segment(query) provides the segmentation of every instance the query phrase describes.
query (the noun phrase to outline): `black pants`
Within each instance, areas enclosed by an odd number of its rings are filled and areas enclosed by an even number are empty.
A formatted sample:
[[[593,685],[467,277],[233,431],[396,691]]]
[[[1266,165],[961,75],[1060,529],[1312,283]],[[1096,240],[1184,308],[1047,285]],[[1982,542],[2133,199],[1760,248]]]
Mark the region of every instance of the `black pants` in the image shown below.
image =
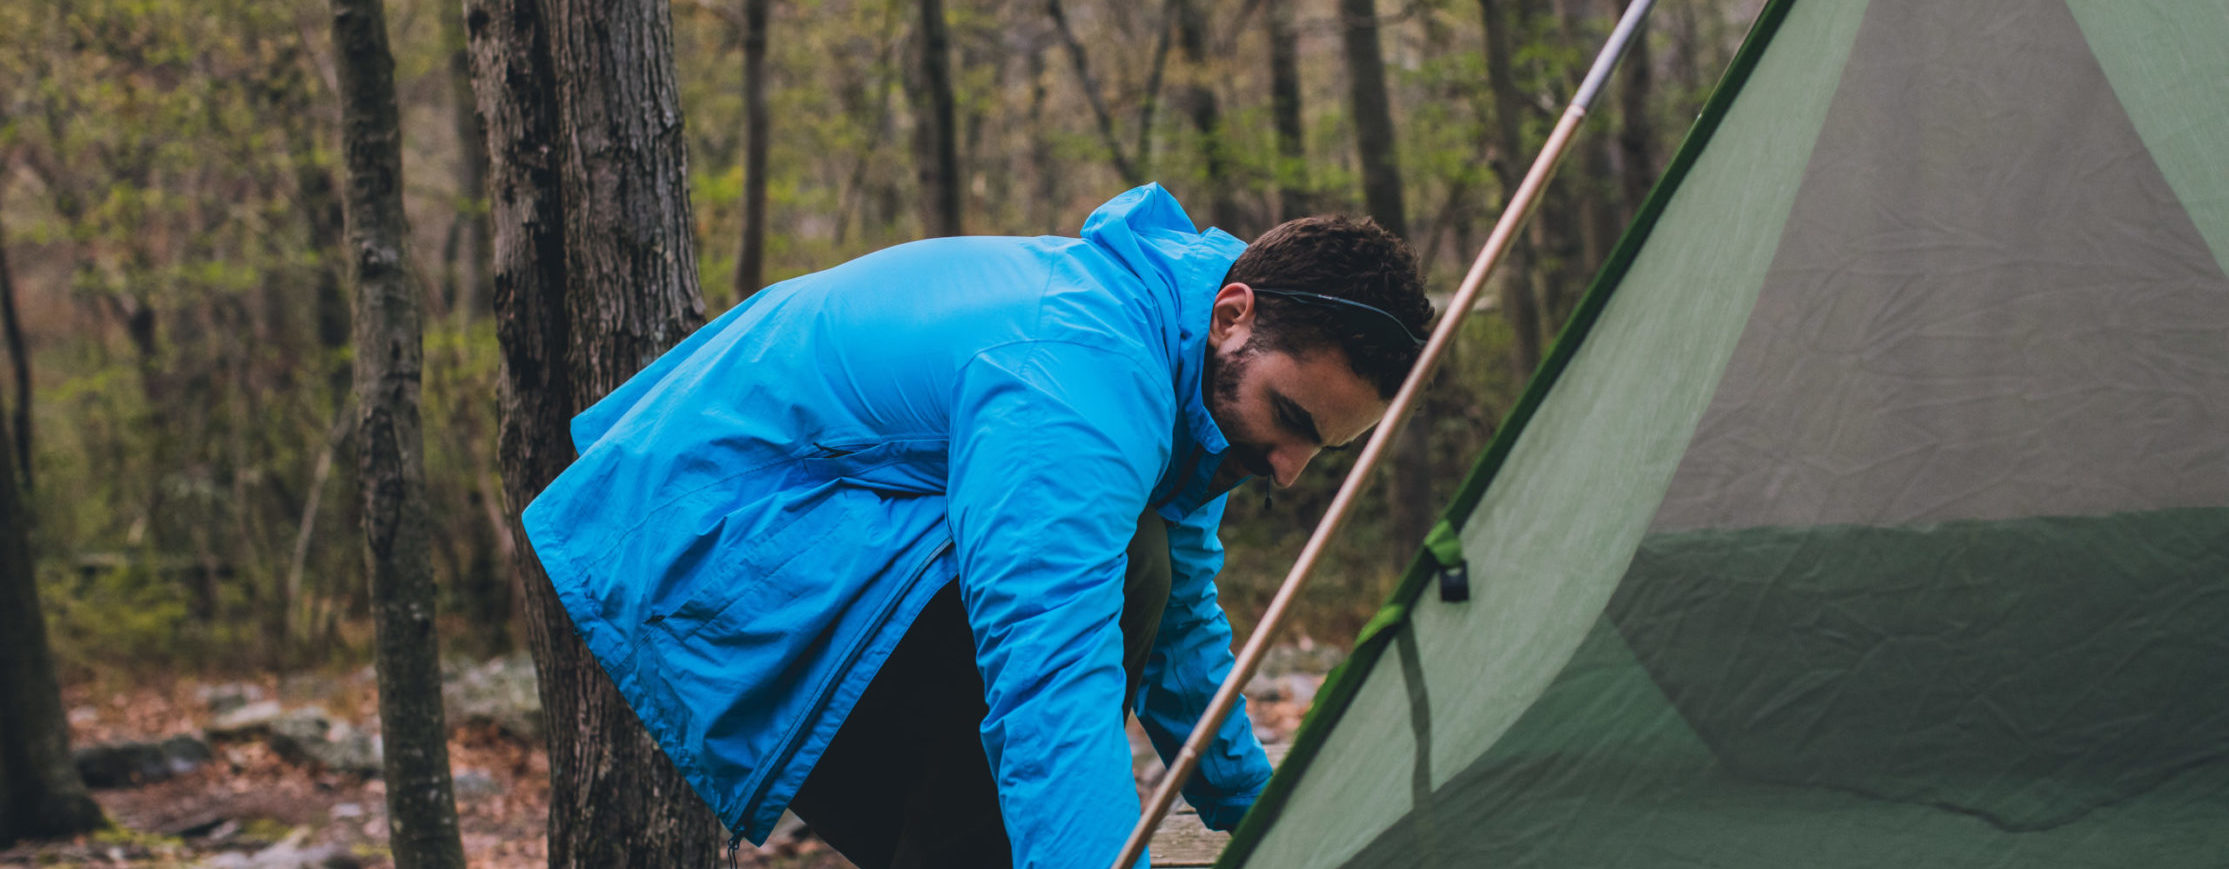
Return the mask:
[[[924,609],[860,699],[790,805],[814,832],[862,869],[1011,866],[1011,850],[998,805],[994,781],[981,745],[978,728],[987,712],[971,634],[955,583],[941,590]],[[1135,695],[1170,590],[1171,574],[1164,521],[1148,512],[1129,546],[1122,625],[1128,697]],[[1128,709],[1108,709],[1116,727]]]

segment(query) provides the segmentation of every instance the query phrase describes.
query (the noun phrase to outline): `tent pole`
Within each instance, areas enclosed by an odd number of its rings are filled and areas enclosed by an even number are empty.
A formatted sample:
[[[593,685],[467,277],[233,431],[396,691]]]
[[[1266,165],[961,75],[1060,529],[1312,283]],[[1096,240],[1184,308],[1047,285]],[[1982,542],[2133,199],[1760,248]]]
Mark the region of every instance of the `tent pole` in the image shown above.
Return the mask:
[[[1208,707],[1161,780],[1112,868],[1132,869],[1182,785],[1196,769],[1200,757],[1260,665],[1271,639],[1282,625],[1300,585],[1311,572],[1328,539],[1341,527],[1351,506],[1412,407],[1415,398],[1453,339],[1489,274],[1498,265],[1561,160],[1569,142],[1655,0],[1632,0],[1581,86],[1508,203],[1491,234],[1378,425]]]

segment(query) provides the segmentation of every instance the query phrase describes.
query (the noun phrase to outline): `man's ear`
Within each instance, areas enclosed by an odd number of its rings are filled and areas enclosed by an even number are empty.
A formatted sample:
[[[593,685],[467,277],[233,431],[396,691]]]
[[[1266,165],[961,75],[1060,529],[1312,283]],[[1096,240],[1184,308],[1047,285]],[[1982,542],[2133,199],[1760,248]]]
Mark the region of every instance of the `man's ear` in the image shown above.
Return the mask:
[[[1234,282],[1221,287],[1213,302],[1209,338],[1211,344],[1220,347],[1233,342],[1242,346],[1253,329],[1256,311],[1253,289],[1244,283]]]

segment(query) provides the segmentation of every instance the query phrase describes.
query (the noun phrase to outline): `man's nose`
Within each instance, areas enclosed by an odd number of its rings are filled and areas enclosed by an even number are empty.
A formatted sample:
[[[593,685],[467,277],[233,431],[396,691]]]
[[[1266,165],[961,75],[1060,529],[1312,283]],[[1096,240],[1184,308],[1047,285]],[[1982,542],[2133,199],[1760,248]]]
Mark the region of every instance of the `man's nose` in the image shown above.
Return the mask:
[[[1273,450],[1269,457],[1274,485],[1279,488],[1289,487],[1296,481],[1300,473],[1319,450],[1310,446],[1288,445]]]

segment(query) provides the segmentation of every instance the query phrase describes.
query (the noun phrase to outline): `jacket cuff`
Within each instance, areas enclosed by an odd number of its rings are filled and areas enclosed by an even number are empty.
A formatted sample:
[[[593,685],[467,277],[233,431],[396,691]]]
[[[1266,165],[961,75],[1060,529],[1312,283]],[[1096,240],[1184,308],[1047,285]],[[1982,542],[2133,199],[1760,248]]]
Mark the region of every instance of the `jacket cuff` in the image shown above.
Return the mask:
[[[1203,802],[1193,802],[1194,807],[1204,825],[1211,830],[1230,832],[1239,823],[1254,804],[1267,783],[1265,779],[1242,792]],[[1193,801],[1188,797],[1187,802]]]

